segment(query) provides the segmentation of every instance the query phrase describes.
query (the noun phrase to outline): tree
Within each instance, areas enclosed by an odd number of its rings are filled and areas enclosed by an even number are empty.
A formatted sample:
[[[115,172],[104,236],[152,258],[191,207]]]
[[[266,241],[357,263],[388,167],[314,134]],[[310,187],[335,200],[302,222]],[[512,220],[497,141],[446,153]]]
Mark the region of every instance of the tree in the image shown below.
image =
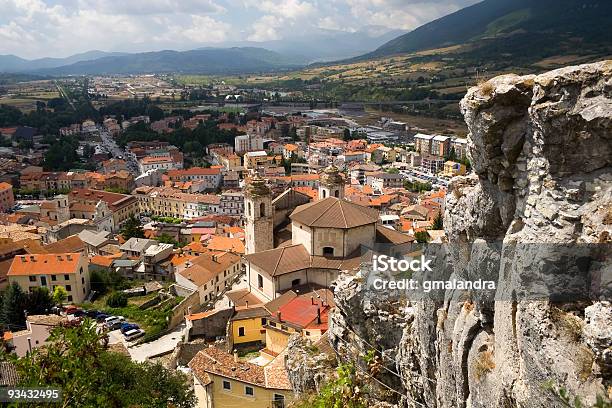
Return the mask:
[[[415,233],[415,237],[418,243],[427,243],[429,240],[429,236],[427,232],[425,231],[419,231]]]
[[[27,297],[20,286],[17,283],[13,282],[6,290],[3,297],[2,309],[0,312],[0,319],[4,324],[18,326],[25,326],[25,316],[24,312],[26,304]]]
[[[441,212],[438,212],[438,213],[435,218],[432,227],[432,229],[437,230],[442,230],[443,228],[443,220]]]
[[[81,325],[74,327],[57,327],[52,330],[47,347],[37,348],[23,358],[9,356],[13,361],[19,373],[19,386],[41,386],[56,387],[63,390],[61,406],[78,408],[101,407],[161,407],[191,408],[195,406],[195,397],[187,383],[187,377],[181,373],[170,371],[157,364],[133,362],[129,357],[108,351],[105,346],[106,334],[97,332],[95,323],[87,318]],[[36,407],[36,403],[27,404],[23,407]]]
[[[106,303],[108,307],[118,308],[127,306],[128,300],[127,296],[125,293],[121,292],[112,292],[107,299]]]
[[[127,240],[131,238],[145,238],[144,230],[139,220],[132,214],[125,223],[121,231],[122,236]]]
[[[48,314],[54,306],[55,304],[51,295],[48,289],[44,287],[40,288],[36,287],[32,288],[30,293],[26,295],[25,309],[27,310],[28,314],[38,315],[41,314]]]
[[[60,305],[66,300],[68,295],[66,290],[63,286],[59,285],[54,288],[53,295],[53,300],[56,304]]]
[[[346,141],[352,140],[351,139],[352,137],[350,129],[346,128],[345,127],[343,134],[343,140]]]

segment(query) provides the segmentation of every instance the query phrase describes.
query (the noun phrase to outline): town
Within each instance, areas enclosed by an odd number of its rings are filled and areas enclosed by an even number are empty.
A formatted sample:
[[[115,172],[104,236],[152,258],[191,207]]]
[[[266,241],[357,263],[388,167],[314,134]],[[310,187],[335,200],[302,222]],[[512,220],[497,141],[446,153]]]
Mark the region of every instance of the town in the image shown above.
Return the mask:
[[[44,291],[56,305],[42,314],[39,306],[3,319],[6,348],[21,357],[46,344],[52,327],[89,318],[95,320],[112,347],[119,347],[134,361],[161,362],[166,368],[186,371],[192,378],[194,391],[201,406],[226,406],[251,398],[254,406],[285,407],[294,396],[284,363],[289,337],[296,334],[327,350],[328,315],[335,305],[331,285],[342,272],[359,269],[360,246],[379,244],[405,245],[414,242],[444,242],[442,214],[449,180],[470,172],[466,138],[429,132],[382,115],[375,124],[363,124],[353,111],[239,104],[166,112],[144,94],[141,100],[111,101],[99,106],[97,117],[57,127],[57,134],[46,134],[50,129],[4,122],[0,131],[3,137],[0,232],[2,261],[0,276],[5,302]],[[36,112],[50,122],[68,108],[56,100]]]
[[[612,253],[612,46],[610,34],[611,1],[595,0],[276,0],[134,1],[2,0],[0,23],[0,405],[13,407],[128,408],[612,408],[612,312],[610,276]]]

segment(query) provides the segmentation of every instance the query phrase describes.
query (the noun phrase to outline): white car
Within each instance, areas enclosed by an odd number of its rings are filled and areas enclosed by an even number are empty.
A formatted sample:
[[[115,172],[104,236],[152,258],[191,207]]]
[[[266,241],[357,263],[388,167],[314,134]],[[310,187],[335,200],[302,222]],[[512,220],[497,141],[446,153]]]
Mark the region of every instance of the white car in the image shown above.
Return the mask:
[[[125,321],[125,318],[121,316],[111,316],[107,318],[106,318],[104,322],[105,327],[111,329],[115,326]]]
[[[124,335],[126,341],[131,341],[136,339],[144,335],[145,333],[143,330],[139,329],[134,329],[127,331]]]

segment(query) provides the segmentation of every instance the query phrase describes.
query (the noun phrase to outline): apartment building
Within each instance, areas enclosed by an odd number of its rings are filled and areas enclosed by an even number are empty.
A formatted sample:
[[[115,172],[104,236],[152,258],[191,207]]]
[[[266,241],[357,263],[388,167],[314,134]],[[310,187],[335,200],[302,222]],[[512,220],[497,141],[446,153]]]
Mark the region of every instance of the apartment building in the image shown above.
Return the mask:
[[[220,197],[219,206],[219,213],[225,215],[242,216],[244,213],[244,194],[241,192],[223,192]]]
[[[14,258],[7,274],[9,284],[16,283],[27,293],[34,287],[44,287],[52,292],[56,286],[63,286],[66,290],[68,295],[66,301],[74,303],[82,303],[89,292],[90,286],[87,255],[81,253],[56,253],[52,254],[39,254],[19,255]]]
[[[222,179],[221,168],[210,168],[192,167],[192,168],[180,170],[174,170],[168,171],[166,175],[170,181],[193,182],[197,182],[201,183],[202,190],[215,190],[221,186]]]
[[[13,187],[11,184],[4,182],[0,182],[0,212],[5,212],[13,207],[15,203],[13,192]]]
[[[235,144],[234,149],[236,153],[246,153],[244,152],[263,150],[263,136],[251,134],[247,134],[243,135],[236,136],[234,140]]]
[[[176,268],[175,279],[178,284],[199,292],[200,300],[200,304],[205,304],[216,300],[231,287],[237,277],[242,271],[242,262],[240,256],[231,252],[212,251],[209,253],[204,253]]]
[[[140,211],[152,215],[177,218],[192,219],[208,215],[219,211],[221,198],[217,195],[209,194],[201,194],[183,193],[175,189],[166,187],[140,187],[133,191],[139,203]]]
[[[433,135],[420,134],[416,134],[414,137],[415,148],[416,152],[420,153],[422,155],[431,154],[431,149],[432,141],[434,137]]]
[[[107,192],[106,191],[90,189],[78,189],[70,191],[68,198],[71,204],[76,202],[86,204],[97,205],[99,201],[104,201],[108,207],[112,214],[112,225],[113,231],[120,229],[122,224],[133,215],[138,214],[140,210],[139,206],[139,202],[137,198],[131,195]]]

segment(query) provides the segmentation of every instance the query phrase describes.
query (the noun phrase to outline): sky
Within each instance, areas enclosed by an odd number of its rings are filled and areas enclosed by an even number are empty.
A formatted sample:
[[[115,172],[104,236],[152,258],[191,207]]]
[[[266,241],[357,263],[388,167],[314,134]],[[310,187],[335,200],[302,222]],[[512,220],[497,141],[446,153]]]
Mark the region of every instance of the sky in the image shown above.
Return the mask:
[[[0,54],[14,54],[24,58],[61,57],[91,50],[134,52],[167,49],[185,50],[205,45],[220,46],[229,43],[248,41],[260,42],[304,36],[323,30],[336,30],[352,32],[366,29],[370,32],[380,34],[393,29],[411,30],[423,24],[477,2],[479,0],[0,0]]]

